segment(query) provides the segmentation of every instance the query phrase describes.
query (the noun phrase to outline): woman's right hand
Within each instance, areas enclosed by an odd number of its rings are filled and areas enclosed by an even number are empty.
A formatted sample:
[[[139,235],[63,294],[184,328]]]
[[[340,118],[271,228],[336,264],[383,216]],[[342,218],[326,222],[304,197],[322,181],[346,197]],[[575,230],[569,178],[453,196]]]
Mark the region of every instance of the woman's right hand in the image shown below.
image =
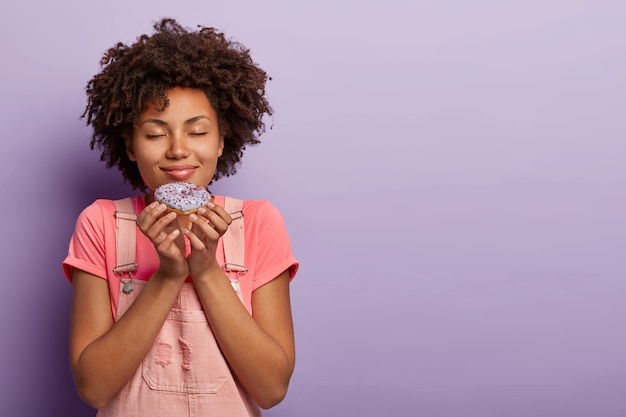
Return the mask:
[[[171,278],[185,279],[189,274],[189,269],[187,260],[185,256],[185,245],[182,233],[177,218],[177,214],[167,210],[167,205],[155,201],[148,205],[137,217],[137,225],[141,231],[153,244],[159,257],[160,265],[155,275],[160,275],[164,277]]]

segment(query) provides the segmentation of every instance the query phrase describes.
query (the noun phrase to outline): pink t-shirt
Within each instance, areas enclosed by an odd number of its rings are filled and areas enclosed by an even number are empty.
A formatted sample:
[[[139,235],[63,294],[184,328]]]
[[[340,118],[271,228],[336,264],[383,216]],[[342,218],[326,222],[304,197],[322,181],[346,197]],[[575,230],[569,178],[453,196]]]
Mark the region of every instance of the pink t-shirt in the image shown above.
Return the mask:
[[[242,290],[247,287],[253,291],[275,278],[285,270],[289,270],[291,280],[295,275],[299,265],[291,251],[291,247],[284,221],[279,211],[269,201],[257,200],[245,200],[243,204],[245,239],[245,265],[249,271],[240,280],[252,280],[252,285],[242,286]],[[71,283],[73,270],[76,268],[109,281],[112,310],[114,318],[117,310],[120,277],[112,272],[116,264],[116,250],[115,203],[111,200],[97,200],[82,211],[77,220],[74,233],[70,241],[68,255],[63,263],[63,269],[67,278]],[[137,240],[136,261],[138,268],[133,274],[134,279],[149,280],[158,267],[159,261],[155,248],[145,235],[137,229]],[[136,196],[131,199],[137,215],[146,207],[144,196]],[[225,263],[221,238],[215,255],[220,264]],[[215,203],[224,206],[224,196],[215,196]],[[251,294],[243,294],[244,298],[250,298]],[[191,250],[187,241],[187,253]]]

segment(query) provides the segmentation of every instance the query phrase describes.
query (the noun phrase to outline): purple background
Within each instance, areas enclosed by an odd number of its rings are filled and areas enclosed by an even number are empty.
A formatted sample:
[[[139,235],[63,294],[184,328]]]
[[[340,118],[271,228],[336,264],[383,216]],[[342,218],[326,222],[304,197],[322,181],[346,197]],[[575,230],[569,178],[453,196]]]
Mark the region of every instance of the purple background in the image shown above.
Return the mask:
[[[273,76],[267,93],[277,113],[261,147],[250,148],[238,175],[215,184],[213,191],[248,198],[269,199],[283,212],[302,268],[292,287],[298,358],[288,398],[266,416],[614,417],[626,415],[625,313],[626,153],[626,4],[621,0],[485,0],[260,2],[254,1],[42,1],[32,2],[6,1],[0,7],[2,158],[1,169],[3,236],[0,314],[2,320],[0,414],[8,416],[93,416],[75,393],[66,359],[70,288],[60,270],[76,215],[96,197],[114,198],[128,193],[117,172],[106,170],[88,146],[89,131],[79,117],[85,105],[84,84],[97,71],[100,55],[117,41],[131,42],[162,16],[173,16],[186,26],[213,25],[251,48],[254,58]]]

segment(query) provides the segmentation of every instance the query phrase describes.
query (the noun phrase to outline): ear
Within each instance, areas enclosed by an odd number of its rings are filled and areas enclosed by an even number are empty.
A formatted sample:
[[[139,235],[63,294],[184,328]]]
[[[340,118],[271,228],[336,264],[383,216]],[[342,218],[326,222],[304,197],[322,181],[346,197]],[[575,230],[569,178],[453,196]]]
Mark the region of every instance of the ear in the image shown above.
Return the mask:
[[[219,141],[218,156],[219,157],[221,157],[223,153],[224,145],[224,135],[220,135]]]
[[[129,135],[123,135],[123,139],[125,144],[127,156],[132,161],[136,161],[136,157],[134,152],[133,149],[132,137]]]

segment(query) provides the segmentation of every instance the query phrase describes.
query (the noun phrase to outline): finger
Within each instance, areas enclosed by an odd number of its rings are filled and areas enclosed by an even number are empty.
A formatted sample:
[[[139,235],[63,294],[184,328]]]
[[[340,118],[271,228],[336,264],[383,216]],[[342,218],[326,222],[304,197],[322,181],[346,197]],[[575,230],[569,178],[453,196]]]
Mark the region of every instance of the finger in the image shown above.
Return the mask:
[[[212,210],[206,210],[204,211],[198,210],[199,214],[201,214],[207,221],[220,235],[220,236],[224,234],[232,222],[232,219],[229,214],[222,210],[222,213],[218,213]],[[222,216],[226,216],[225,218]]]
[[[203,252],[207,250],[207,248],[201,237],[192,230],[186,229],[185,230],[184,232],[187,237],[190,243],[191,249],[194,252]]]
[[[164,227],[171,223],[176,217],[175,213],[166,211],[166,207],[164,204],[152,203],[141,212],[137,219],[137,225],[142,232],[151,239],[154,239]]]
[[[137,223],[140,224],[146,222],[153,222],[161,215],[165,212],[166,206],[158,202],[152,202],[138,215],[137,219]]]
[[[180,253],[180,249],[177,244],[176,240],[180,235],[180,229],[175,229],[168,233],[163,232],[162,239],[160,235],[160,241],[155,245],[158,252],[167,255],[176,255]]]
[[[199,216],[195,214],[191,214],[189,218],[192,223],[192,231],[201,238],[206,237],[212,240],[217,240],[224,233],[220,231],[217,225],[213,224],[207,217]]]
[[[171,227],[172,222],[176,219],[177,215],[173,212],[169,212],[157,220],[150,226],[148,230],[144,231],[146,235],[153,243],[157,244],[164,240],[170,232],[169,228]]]
[[[212,209],[212,211],[218,215],[228,226],[232,223],[233,219],[230,213],[227,212],[223,207],[215,205]]]
[[[232,222],[232,218],[230,214],[222,207],[217,205],[210,205],[212,206],[206,205],[208,206],[198,209],[198,214],[205,216],[210,219],[209,215],[210,216],[216,215],[229,226]]]

